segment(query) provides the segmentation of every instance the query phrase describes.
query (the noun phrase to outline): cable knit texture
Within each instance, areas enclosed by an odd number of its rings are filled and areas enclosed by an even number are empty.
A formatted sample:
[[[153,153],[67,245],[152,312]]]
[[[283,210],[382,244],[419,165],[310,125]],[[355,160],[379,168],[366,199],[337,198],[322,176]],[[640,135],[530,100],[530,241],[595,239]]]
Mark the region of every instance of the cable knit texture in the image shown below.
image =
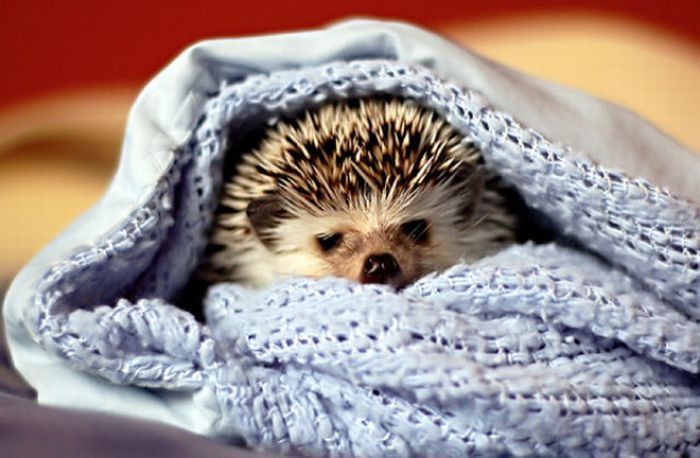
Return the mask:
[[[199,125],[153,190],[152,197],[100,241],[47,270],[26,313],[24,323],[45,349],[70,362],[74,367],[117,383],[193,393],[200,409],[215,416],[215,433],[260,449],[306,455],[369,456],[558,455],[621,454],[700,455],[700,398],[696,375],[700,369],[700,337],[698,295],[700,288],[700,218],[699,209],[646,181],[597,166],[576,152],[548,140],[492,107],[476,93],[440,79],[426,68],[375,60],[333,64],[251,77],[239,83],[224,83],[203,107]],[[360,285],[338,279],[291,279],[256,292],[234,284],[214,285],[205,298],[206,326],[170,303],[191,274],[202,252],[220,184],[223,155],[244,126],[265,124],[325,101],[384,93],[413,99],[443,115],[457,130],[476,140],[488,163],[521,193],[527,204],[549,221],[559,233],[577,241],[574,248],[553,244],[516,246],[471,265],[459,265],[427,277],[398,293],[384,286]]]

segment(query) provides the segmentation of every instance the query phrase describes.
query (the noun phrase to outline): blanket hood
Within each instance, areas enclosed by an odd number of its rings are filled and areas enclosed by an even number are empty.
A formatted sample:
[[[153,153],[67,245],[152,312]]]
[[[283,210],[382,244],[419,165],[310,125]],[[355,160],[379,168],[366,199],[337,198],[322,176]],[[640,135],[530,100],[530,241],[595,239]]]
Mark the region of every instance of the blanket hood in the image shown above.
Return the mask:
[[[699,158],[628,111],[579,93],[517,73],[419,29],[398,23],[352,21],[319,31],[199,43],[185,51],[145,87],[130,112],[119,169],[104,198],[31,261],[13,282],[3,308],[14,364],[38,392],[40,402],[145,416],[265,449],[311,454],[372,455],[420,455],[439,447],[447,453],[559,454],[585,450],[601,452],[686,451],[700,443],[700,398],[693,382],[700,368],[697,295],[700,284]],[[169,304],[187,280],[200,257],[216,200],[225,150],[245,129],[329,100],[387,93],[410,98],[439,112],[461,132],[476,139],[488,163],[521,193],[527,204],[550,218],[560,232],[577,240],[586,251],[552,245],[515,247],[471,266],[459,266],[421,280],[401,293],[334,280],[293,280],[261,292],[224,284],[213,287],[206,299],[206,326]],[[662,423],[666,433],[652,431]]]

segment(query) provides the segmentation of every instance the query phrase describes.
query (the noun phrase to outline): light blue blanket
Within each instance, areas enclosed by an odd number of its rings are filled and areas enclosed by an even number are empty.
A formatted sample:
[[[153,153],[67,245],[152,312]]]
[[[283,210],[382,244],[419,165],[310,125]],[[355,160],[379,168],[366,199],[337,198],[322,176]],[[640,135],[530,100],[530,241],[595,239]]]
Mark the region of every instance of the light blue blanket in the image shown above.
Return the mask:
[[[206,419],[206,433],[262,449],[312,455],[403,456],[644,454],[700,454],[700,393],[697,382],[700,360],[700,253],[700,213],[698,207],[644,180],[596,164],[580,153],[531,130],[469,88],[442,78],[430,65],[361,57],[224,81],[200,108],[193,134],[181,143],[144,199],[115,221],[105,235],[46,266],[18,320],[44,351],[69,363],[71,370],[96,375],[112,383],[137,386],[124,399],[148,388],[167,404],[189,403],[179,414]],[[203,249],[220,182],[223,154],[248,128],[332,99],[388,94],[414,99],[438,112],[481,147],[487,163],[519,191],[534,213],[576,244],[513,247],[488,259],[430,275],[398,293],[384,286],[359,285],[340,279],[292,279],[257,292],[232,283],[211,287],[205,301],[206,326],[170,304],[193,271]]]

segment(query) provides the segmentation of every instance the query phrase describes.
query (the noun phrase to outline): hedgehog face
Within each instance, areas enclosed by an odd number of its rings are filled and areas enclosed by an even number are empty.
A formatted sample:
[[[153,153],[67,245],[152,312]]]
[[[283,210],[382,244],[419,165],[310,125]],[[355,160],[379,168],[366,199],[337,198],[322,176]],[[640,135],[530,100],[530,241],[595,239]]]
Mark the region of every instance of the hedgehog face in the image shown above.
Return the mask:
[[[363,283],[384,283],[399,289],[413,280],[438,267],[434,263],[441,258],[431,256],[438,247],[438,243],[431,231],[432,222],[425,218],[410,219],[404,222],[387,221],[375,226],[362,221],[368,215],[346,214],[344,222],[323,218],[314,220],[312,227],[308,225],[311,221],[299,222],[307,232],[304,244],[299,248],[315,258],[316,262],[308,265],[306,274],[316,276],[334,276],[345,277]]]
[[[363,199],[349,199],[335,209],[321,213],[299,212],[293,214],[285,208],[283,197],[275,204],[269,196],[264,199],[265,205],[251,205],[255,211],[249,211],[251,224],[260,241],[264,243],[270,256],[270,264],[278,275],[304,275],[313,277],[334,276],[344,277],[363,283],[381,283],[400,288],[430,272],[443,269],[465,258],[477,258],[483,255],[478,244],[470,251],[460,244],[468,238],[479,209],[474,205],[480,194],[480,188],[474,185],[466,187],[447,183],[441,186],[430,186],[418,193],[403,194],[390,197],[382,194],[365,195]]]

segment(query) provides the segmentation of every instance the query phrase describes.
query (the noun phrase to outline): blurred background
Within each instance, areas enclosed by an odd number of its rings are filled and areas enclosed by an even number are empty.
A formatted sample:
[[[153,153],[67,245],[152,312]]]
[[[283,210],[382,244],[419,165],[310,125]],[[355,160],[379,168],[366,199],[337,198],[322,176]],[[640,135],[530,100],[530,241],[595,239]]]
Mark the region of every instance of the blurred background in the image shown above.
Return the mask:
[[[700,149],[700,1],[667,0],[663,2],[587,0],[577,2],[536,0],[469,2],[434,0],[413,3],[399,0],[338,2],[306,0],[272,2],[219,0],[205,1],[128,0],[117,2],[71,1],[65,2],[0,0],[0,193],[0,296],[13,275],[29,258],[81,212],[97,200],[105,188],[116,162],[127,112],[141,86],[184,47],[199,39],[279,32],[320,26],[348,16],[367,16],[405,20],[427,27],[494,59],[532,74],[568,85],[618,103],[636,111],[692,149]]]

